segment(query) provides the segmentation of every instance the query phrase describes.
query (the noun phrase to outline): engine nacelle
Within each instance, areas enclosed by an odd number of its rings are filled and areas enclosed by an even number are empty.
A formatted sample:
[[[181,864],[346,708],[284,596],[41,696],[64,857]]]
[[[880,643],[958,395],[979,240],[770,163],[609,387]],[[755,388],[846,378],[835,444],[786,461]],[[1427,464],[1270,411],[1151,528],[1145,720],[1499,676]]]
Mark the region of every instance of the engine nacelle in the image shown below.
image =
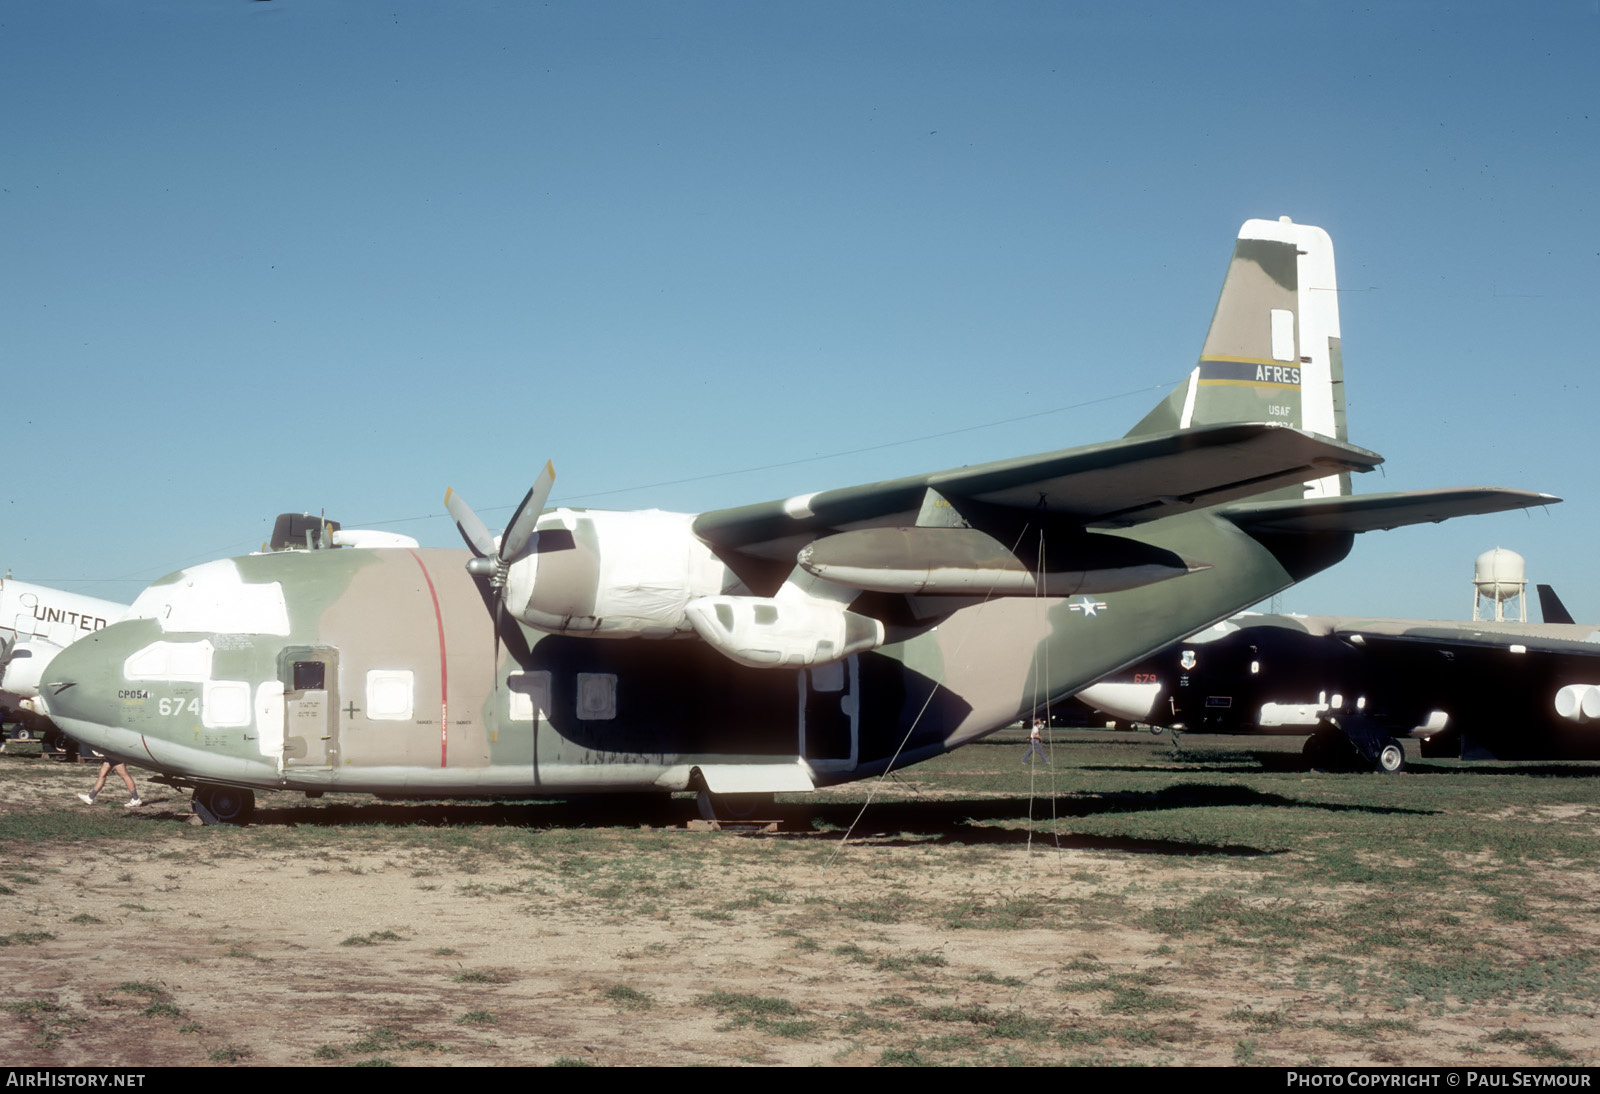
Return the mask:
[[[695,631],[684,610],[692,599],[747,591],[739,580],[691,531],[693,516],[656,510],[636,511],[579,510],[560,508],[545,514],[538,523],[536,545],[509,568],[505,589],[506,610],[527,625],[549,633],[614,638],[644,637],[651,638],[687,637]]]
[[[1565,685],[1556,692],[1554,704],[1557,715],[1580,725],[1600,718],[1600,688],[1591,684]]]
[[[63,647],[57,645],[44,639],[35,637],[18,639],[6,655],[4,662],[0,666],[0,689],[24,699],[37,698],[43,675],[50,663]]]

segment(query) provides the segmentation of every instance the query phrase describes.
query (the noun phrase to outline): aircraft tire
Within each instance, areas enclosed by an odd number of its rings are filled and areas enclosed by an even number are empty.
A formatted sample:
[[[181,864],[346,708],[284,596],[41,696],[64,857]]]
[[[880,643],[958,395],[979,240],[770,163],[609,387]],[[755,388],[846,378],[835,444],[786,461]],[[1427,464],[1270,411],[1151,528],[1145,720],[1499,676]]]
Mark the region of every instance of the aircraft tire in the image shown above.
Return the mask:
[[[1335,728],[1325,728],[1313,733],[1307,740],[1303,748],[1303,755],[1311,769],[1326,772],[1347,772],[1360,769],[1359,764],[1363,762],[1356,750],[1344,733]]]
[[[1404,749],[1398,741],[1390,740],[1379,752],[1376,762],[1376,768],[1380,773],[1393,774],[1401,772],[1405,766],[1405,756]]]
[[[193,798],[195,811],[205,825],[226,824],[240,826],[247,825],[253,815],[255,803],[253,790],[208,784],[201,784],[195,788]]]
[[[76,740],[66,735],[51,723],[39,733],[41,745],[41,755],[48,753],[61,753],[64,760],[69,763],[76,763],[79,757],[79,747]]]
[[[25,726],[19,726],[14,732],[12,739],[21,742],[32,740],[32,734],[30,729]]]
[[[770,817],[775,805],[775,795],[770,793],[732,794],[714,794],[707,791],[699,791],[697,799],[698,810],[703,819],[722,821],[746,821],[761,817]]]

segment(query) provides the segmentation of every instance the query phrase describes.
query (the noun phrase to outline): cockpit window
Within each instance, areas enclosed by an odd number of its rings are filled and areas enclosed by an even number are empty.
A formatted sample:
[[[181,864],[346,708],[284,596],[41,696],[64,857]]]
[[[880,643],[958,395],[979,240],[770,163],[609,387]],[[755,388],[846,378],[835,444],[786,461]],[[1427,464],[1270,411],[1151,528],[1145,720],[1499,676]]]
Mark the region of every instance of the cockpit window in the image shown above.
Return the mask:
[[[129,618],[155,619],[165,632],[289,635],[287,605],[279,583],[244,583],[233,560],[221,560],[190,568],[141,592],[129,611]]]

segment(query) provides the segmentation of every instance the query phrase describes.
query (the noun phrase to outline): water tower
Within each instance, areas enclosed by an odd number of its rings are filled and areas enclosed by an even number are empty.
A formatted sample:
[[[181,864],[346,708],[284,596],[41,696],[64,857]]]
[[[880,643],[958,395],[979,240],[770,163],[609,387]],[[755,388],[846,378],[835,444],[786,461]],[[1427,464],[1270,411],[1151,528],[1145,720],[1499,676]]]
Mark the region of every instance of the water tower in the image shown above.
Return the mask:
[[[1525,559],[1515,552],[1498,547],[1478,556],[1475,563],[1473,621],[1490,618],[1479,613],[1485,597],[1493,601],[1493,620],[1502,621],[1507,618],[1506,603],[1515,598],[1519,622],[1527,622],[1525,590]]]

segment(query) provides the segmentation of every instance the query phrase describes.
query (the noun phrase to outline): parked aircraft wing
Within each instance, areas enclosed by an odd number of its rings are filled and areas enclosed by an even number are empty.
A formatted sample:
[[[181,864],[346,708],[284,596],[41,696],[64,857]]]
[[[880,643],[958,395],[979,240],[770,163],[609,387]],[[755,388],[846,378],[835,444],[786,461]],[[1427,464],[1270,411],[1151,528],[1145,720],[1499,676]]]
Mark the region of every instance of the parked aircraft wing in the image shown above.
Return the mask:
[[[1562,500],[1552,495],[1498,487],[1457,488],[1235,504],[1224,510],[1227,517],[1247,532],[1310,533],[1356,533],[1388,529],[1426,522],[1439,522],[1456,516],[1484,514],[1557,503]]]
[[[1501,650],[1521,654],[1571,655],[1596,666],[1600,679],[1600,627],[1576,624],[1543,624],[1512,622],[1460,622],[1383,619],[1366,620],[1351,618],[1338,620],[1329,633],[1350,644],[1368,650],[1417,648],[1441,651],[1460,650]]]
[[[1255,423],[1232,423],[1145,436],[700,514],[694,521],[694,533],[711,544],[766,558],[792,559],[797,549],[816,537],[849,528],[915,525],[931,490],[959,509],[962,501],[1027,513],[1041,511],[1083,526],[1130,526],[1342,472],[1372,470],[1383,458],[1367,450],[1283,426]]]

